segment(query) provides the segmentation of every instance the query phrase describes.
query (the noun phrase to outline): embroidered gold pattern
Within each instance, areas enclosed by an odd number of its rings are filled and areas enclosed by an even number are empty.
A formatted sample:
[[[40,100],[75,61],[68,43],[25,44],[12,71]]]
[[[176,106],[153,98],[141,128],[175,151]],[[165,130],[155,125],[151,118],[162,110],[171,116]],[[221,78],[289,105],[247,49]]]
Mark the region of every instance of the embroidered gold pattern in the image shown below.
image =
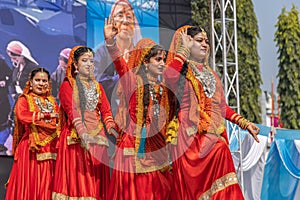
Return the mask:
[[[80,143],[79,140],[80,139],[75,139],[71,137],[73,136],[67,136],[67,145],[71,145],[75,144]]]
[[[135,154],[134,148],[124,148],[123,151],[123,155],[127,156],[131,156]]]
[[[47,137],[43,140],[41,141],[39,137],[37,127],[36,128],[35,123],[32,123],[31,126],[35,142],[37,145],[44,146],[50,142],[55,138],[56,138],[58,134],[58,130],[56,128],[56,131]],[[36,106],[34,102],[35,102],[34,97],[33,97],[30,95],[25,95],[26,98],[28,102],[29,106],[29,110],[32,112],[34,112]],[[50,97],[47,97],[49,102],[47,102],[53,106],[57,105],[55,104],[55,100],[52,96],[48,96]]]
[[[143,84],[142,79],[138,78],[137,80],[138,86],[138,88],[136,92],[137,103],[136,110],[136,115],[137,121],[135,131],[135,146],[136,154],[139,148],[140,142],[140,136],[142,127],[143,119],[143,112],[144,108],[143,103]]]
[[[52,199],[59,200],[97,200],[97,198],[93,197],[71,197],[64,194],[53,192],[52,193]]]
[[[192,71],[189,67],[187,74],[186,73],[186,78],[189,80],[192,85],[194,91],[198,100],[197,108],[196,109],[200,112],[201,120],[198,122],[201,123],[198,127],[198,129],[200,128],[203,130],[199,130],[199,133],[207,131],[210,125],[210,121],[211,119],[210,115],[201,108],[203,106],[201,100],[200,90],[199,85],[201,84],[198,79],[194,76]],[[200,122],[203,121],[202,123]]]
[[[212,184],[211,188],[202,194],[198,199],[199,200],[206,200],[211,199],[212,196],[216,193],[226,188],[227,187],[232,186],[230,185],[238,184],[238,179],[235,172],[231,172],[218,179],[214,182]]]
[[[211,133],[213,133],[219,135],[223,133],[225,129],[225,126],[224,125],[220,125],[218,128],[211,130],[208,131]]]
[[[109,144],[107,138],[101,135],[95,135],[97,136],[93,137],[95,139],[96,143],[96,144],[101,145],[107,146],[108,148]]]
[[[239,116],[237,115],[239,114],[235,113],[230,117],[230,121],[233,121],[235,117]]]
[[[56,153],[46,152],[47,153],[42,153],[38,154],[37,152],[36,157],[38,161],[49,160],[51,159],[56,160],[57,155]]]
[[[146,173],[156,171],[160,171],[160,170],[164,171],[164,169],[169,167],[170,166],[168,161],[167,161],[160,165],[157,165],[145,166],[140,163],[140,159],[135,156],[136,172],[137,173]]]

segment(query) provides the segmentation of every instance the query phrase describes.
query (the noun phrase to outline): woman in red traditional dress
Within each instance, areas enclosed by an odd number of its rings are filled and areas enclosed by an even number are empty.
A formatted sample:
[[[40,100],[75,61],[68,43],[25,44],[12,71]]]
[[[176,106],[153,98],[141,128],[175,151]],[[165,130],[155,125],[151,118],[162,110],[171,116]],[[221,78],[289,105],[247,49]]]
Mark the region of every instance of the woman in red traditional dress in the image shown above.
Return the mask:
[[[243,199],[243,195],[239,185],[228,144],[228,139],[226,134],[224,118],[238,125],[243,129],[247,129],[258,143],[257,135],[260,129],[255,125],[236,113],[227,105],[225,100],[221,82],[216,73],[208,66],[209,44],[206,32],[201,28],[188,26],[184,26],[176,31],[171,44],[167,59],[167,68],[164,73],[164,77],[168,85],[174,92],[180,103],[172,109],[176,110],[175,114],[167,129],[167,140],[172,144],[172,165],[173,169],[172,200],[219,199],[226,200],[239,199]]]
[[[76,46],[71,51],[68,63],[65,80],[63,82],[60,89],[59,96],[61,104],[61,124],[63,125],[58,144],[58,153],[54,178],[54,185],[52,195],[52,199],[83,199],[106,200],[109,182],[109,169],[108,146],[109,144],[105,130],[114,135],[114,123],[108,100],[102,87],[95,79],[93,74],[94,68],[93,62],[94,54],[91,48],[83,46]]]
[[[13,139],[13,147],[14,161],[9,180],[7,184],[6,199],[11,200],[15,199],[18,200],[29,200],[36,199],[51,200],[51,189],[56,157],[56,144],[58,132],[58,113],[59,109],[54,97],[50,95],[51,91],[50,80],[50,74],[45,68],[37,68],[32,71],[21,96],[18,99],[15,106],[15,125]]]
[[[137,44],[131,53],[128,64],[127,64],[118,48],[115,44],[114,37],[117,31],[109,20],[105,27],[105,36],[108,49],[120,78],[120,87],[118,91],[120,98],[119,110],[116,116],[116,123],[120,129],[120,133],[116,149],[115,156],[114,167],[111,180],[108,199],[113,200],[165,200],[169,199],[171,187],[171,176],[165,138],[162,130],[164,126],[163,123],[165,106],[162,103],[166,97],[166,89],[160,82],[158,77],[163,73],[164,67],[165,51],[161,46],[157,45],[151,39],[141,39]]]

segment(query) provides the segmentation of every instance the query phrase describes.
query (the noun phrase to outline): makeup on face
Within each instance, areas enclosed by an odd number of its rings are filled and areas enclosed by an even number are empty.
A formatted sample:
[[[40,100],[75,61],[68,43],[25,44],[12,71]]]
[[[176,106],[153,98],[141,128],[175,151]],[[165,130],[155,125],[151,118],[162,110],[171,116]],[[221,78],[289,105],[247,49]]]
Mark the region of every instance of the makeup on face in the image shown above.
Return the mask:
[[[80,75],[86,77],[88,77],[90,74],[91,70],[93,70],[94,64],[94,60],[93,53],[91,52],[87,52],[85,53],[79,57],[78,62],[76,65],[77,68]]]
[[[32,88],[33,93],[37,94],[38,95],[42,95],[46,94],[48,86],[49,86],[48,74],[44,72],[37,72],[34,77],[30,80]]]

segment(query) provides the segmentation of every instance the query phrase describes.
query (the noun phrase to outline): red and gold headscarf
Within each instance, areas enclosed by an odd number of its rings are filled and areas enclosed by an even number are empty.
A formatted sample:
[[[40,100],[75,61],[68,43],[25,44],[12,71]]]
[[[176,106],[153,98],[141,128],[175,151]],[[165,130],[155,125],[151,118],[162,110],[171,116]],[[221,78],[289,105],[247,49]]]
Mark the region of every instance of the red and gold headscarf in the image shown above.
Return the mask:
[[[145,57],[150,51],[152,47],[156,45],[156,43],[152,40],[148,38],[143,38],[137,43],[134,49],[130,55],[130,57],[128,63],[128,69],[131,70],[136,73],[138,72],[140,67],[143,63]]]

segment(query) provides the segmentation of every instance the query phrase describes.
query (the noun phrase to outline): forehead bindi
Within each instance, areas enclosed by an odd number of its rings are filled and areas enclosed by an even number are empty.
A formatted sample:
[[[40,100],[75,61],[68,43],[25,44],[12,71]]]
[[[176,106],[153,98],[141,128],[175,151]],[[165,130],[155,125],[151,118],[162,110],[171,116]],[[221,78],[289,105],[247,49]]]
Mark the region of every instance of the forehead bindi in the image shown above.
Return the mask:
[[[194,39],[208,39],[206,34],[202,32],[197,34],[194,36]]]

